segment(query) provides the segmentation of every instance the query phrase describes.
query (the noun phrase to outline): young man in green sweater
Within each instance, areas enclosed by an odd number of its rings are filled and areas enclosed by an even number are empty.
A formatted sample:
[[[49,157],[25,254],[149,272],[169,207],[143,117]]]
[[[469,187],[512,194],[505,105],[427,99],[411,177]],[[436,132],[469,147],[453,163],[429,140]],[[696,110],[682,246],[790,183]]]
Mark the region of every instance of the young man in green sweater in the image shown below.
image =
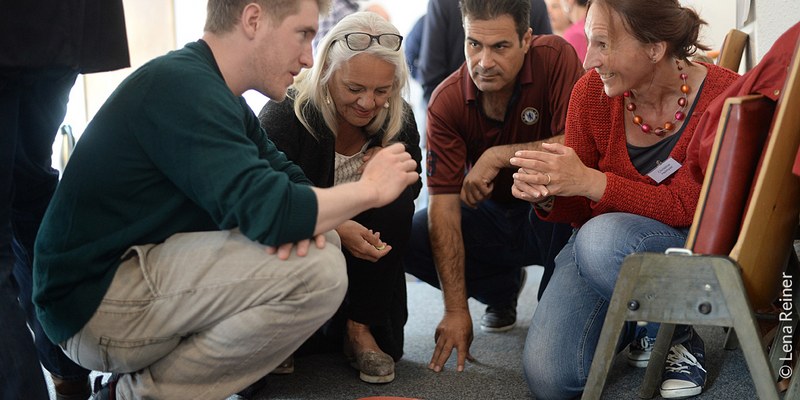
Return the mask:
[[[280,101],[297,73],[312,65],[311,42],[316,32],[319,12],[327,10],[328,0],[210,0],[203,39],[147,63],[128,77],[113,93],[88,126],[72,156],[37,237],[34,276],[34,303],[47,335],[75,361],[88,369],[117,373],[96,398],[225,398],[260,379],[287,357],[338,308],[347,287],[345,264],[333,227],[365,210],[389,203],[418,178],[413,160],[400,144],[386,148],[370,161],[360,181],[327,189],[313,188],[300,169],[277,151],[241,95],[251,88]]]

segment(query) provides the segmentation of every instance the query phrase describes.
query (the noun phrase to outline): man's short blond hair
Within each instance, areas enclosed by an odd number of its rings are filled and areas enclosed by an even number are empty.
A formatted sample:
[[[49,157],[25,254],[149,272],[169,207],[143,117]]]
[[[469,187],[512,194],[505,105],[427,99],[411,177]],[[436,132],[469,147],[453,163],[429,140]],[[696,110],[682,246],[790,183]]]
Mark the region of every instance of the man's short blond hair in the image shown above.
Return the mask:
[[[238,21],[240,14],[247,4],[256,3],[269,13],[273,21],[280,23],[288,16],[297,13],[299,9],[299,0],[209,0],[207,6],[207,16],[204,31],[218,34],[231,31]],[[330,0],[316,0],[321,15],[326,15],[330,6]]]

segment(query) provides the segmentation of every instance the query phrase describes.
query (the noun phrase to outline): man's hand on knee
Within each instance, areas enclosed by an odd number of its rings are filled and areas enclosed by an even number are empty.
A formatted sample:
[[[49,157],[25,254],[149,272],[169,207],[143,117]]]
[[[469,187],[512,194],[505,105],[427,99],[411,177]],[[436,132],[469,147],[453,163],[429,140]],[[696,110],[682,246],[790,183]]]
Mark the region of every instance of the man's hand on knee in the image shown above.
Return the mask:
[[[273,255],[277,254],[277,257],[281,260],[287,260],[291,255],[293,248],[297,247],[296,253],[298,256],[303,257],[307,255],[309,250],[312,239],[306,239],[293,243],[286,243],[279,246],[278,247],[268,246],[266,250],[268,254]],[[324,248],[326,241],[324,235],[316,235],[313,239],[315,246],[320,249]]]

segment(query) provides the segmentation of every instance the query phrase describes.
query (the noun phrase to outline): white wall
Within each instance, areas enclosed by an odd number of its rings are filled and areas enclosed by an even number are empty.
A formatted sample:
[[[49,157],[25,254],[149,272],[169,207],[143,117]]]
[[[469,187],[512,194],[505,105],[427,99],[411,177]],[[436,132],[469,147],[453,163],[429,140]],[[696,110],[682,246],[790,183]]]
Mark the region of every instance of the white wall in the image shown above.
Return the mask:
[[[744,8],[749,4],[749,17],[742,29],[751,35],[750,42],[753,65],[767,52],[778,37],[789,28],[800,20],[800,1],[796,0],[737,0]]]
[[[375,3],[380,5],[387,10],[391,21],[404,36],[408,34],[416,20],[421,16],[426,13],[428,0],[372,0],[367,3]]]
[[[682,4],[694,7],[710,25],[702,34],[707,43],[714,49],[719,49],[726,33],[731,29],[738,29],[750,35],[749,44],[741,70],[742,73],[756,64],[769,49],[777,38],[789,28],[800,20],[800,1],[796,0],[682,0]]]
[[[186,44],[198,40],[202,35],[205,21],[207,0],[174,0],[175,14],[175,33],[176,39],[175,44],[175,48],[181,48]]]
[[[731,29],[736,27],[736,15],[735,0],[681,0],[682,5],[695,9],[708,24],[702,28],[700,35],[702,42],[713,49],[718,49],[721,47],[725,34]]]

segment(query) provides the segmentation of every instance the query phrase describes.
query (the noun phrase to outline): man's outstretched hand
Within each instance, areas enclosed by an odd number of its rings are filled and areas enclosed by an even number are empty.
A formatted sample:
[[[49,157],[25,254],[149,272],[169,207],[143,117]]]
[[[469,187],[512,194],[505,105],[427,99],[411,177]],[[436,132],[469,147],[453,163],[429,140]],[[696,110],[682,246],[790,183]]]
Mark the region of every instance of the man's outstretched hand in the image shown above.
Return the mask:
[[[455,311],[445,311],[443,318],[437,327],[435,335],[435,349],[430,363],[428,368],[436,372],[440,372],[449,358],[454,348],[457,350],[457,371],[462,372],[465,366],[465,361],[475,361],[468,351],[473,340],[472,319],[467,309]]]

